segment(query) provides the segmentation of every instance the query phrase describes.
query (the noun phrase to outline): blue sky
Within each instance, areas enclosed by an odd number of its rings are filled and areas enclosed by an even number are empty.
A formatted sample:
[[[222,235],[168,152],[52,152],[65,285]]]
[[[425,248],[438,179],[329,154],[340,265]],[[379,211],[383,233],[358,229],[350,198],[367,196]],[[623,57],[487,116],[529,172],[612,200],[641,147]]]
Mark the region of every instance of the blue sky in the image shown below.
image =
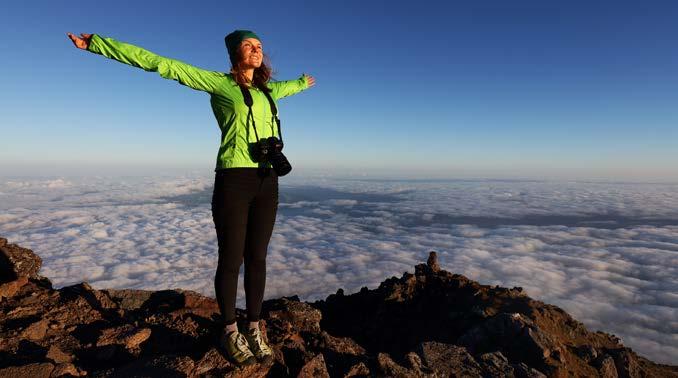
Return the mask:
[[[228,71],[229,64],[222,38],[234,29],[251,29],[259,34],[280,80],[297,78],[303,71],[317,77],[316,87],[280,102],[286,154],[299,173],[306,169],[325,173],[346,172],[404,177],[539,177],[614,178],[677,181],[678,152],[678,22],[678,3],[667,1],[637,2],[615,1],[546,3],[542,1],[418,2],[259,2],[257,6],[220,1],[186,2],[155,2],[62,3],[57,2],[6,3],[0,16],[1,46],[0,134],[4,142],[0,154],[0,175],[57,172],[80,172],[115,169],[124,172],[145,168],[190,168],[208,172],[213,169],[220,135],[209,105],[209,96],[149,73],[74,48],[65,33],[95,33],[144,47],[151,51],[208,69]]]

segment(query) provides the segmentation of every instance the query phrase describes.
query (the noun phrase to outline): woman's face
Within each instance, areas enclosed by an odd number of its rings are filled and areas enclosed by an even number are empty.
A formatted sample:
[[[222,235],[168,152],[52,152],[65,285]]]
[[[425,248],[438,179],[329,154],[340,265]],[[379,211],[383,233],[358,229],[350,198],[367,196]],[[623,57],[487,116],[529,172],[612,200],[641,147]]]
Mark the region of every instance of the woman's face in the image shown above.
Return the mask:
[[[257,39],[253,38],[247,38],[242,41],[240,45],[240,49],[241,61],[243,68],[257,68],[261,66],[263,58],[263,53],[262,46],[261,42]]]

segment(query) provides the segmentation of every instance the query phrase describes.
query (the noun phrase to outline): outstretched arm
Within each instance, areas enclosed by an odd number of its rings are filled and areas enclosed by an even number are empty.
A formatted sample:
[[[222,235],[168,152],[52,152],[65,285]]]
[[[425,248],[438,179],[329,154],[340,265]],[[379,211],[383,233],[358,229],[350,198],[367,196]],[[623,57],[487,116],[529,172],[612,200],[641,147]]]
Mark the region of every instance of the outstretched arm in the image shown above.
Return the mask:
[[[134,45],[117,41],[111,38],[103,38],[96,34],[81,34],[82,39],[68,32],[69,37],[78,48],[99,54],[117,61],[149,71],[157,72],[161,77],[177,81],[181,84],[198,90],[216,94],[223,86],[224,77],[221,73],[198,68],[180,61],[160,56],[149,51]]]
[[[295,80],[272,82],[269,83],[269,87],[271,88],[272,92],[272,98],[278,99],[295,94],[309,88],[315,84],[315,79],[311,76],[303,74],[301,78]]]

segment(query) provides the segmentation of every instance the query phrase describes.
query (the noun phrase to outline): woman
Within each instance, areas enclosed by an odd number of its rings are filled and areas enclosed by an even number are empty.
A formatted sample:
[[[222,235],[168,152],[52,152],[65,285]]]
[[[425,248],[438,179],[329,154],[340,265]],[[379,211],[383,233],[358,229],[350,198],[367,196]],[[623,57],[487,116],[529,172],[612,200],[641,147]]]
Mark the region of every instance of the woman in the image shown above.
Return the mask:
[[[175,80],[181,84],[210,94],[212,109],[221,130],[221,142],[217,157],[215,181],[212,203],[212,213],[217,235],[219,256],[215,282],[215,291],[223,321],[223,331],[219,336],[219,344],[231,360],[240,365],[270,360],[273,352],[263,339],[258,325],[265,285],[267,247],[272,233],[278,206],[278,177],[270,162],[259,162],[252,155],[252,149],[259,140],[277,135],[271,106],[267,97],[273,101],[297,93],[314,85],[314,78],[305,74],[297,80],[270,82],[271,71],[259,37],[251,31],[237,30],[224,37],[232,67],[230,73],[203,70],[179,61],[157,55],[139,47],[94,34],[68,35],[76,47],[149,71],[154,71],[164,78]],[[238,331],[235,308],[239,270],[244,259],[245,265],[244,283],[249,326],[244,334]],[[245,90],[252,96],[251,115],[244,101]]]

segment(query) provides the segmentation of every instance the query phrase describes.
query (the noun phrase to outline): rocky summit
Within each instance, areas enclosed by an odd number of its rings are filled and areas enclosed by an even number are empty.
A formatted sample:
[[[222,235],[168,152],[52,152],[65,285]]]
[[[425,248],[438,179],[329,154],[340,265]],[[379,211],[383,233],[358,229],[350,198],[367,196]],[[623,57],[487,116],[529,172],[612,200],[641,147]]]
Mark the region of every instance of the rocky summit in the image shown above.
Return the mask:
[[[364,377],[562,377],[569,376],[636,377],[678,377],[678,367],[653,363],[623,345],[617,337],[600,331],[592,332],[558,307],[531,299],[520,287],[509,288],[482,285],[463,276],[439,269],[435,252],[429,253],[427,262],[417,265],[414,272],[386,279],[373,291],[364,286],[359,292],[348,295],[341,289],[320,302],[303,302],[296,296],[267,300],[263,303],[261,327],[265,338],[274,351],[275,358],[268,363],[237,367],[227,361],[217,347],[219,311],[214,299],[186,290],[145,291],[141,290],[96,290],[85,282],[55,290],[49,280],[38,275],[42,260],[31,251],[0,239],[0,377],[59,377],[63,376],[120,377]],[[238,308],[237,315],[245,328],[245,311]]]

